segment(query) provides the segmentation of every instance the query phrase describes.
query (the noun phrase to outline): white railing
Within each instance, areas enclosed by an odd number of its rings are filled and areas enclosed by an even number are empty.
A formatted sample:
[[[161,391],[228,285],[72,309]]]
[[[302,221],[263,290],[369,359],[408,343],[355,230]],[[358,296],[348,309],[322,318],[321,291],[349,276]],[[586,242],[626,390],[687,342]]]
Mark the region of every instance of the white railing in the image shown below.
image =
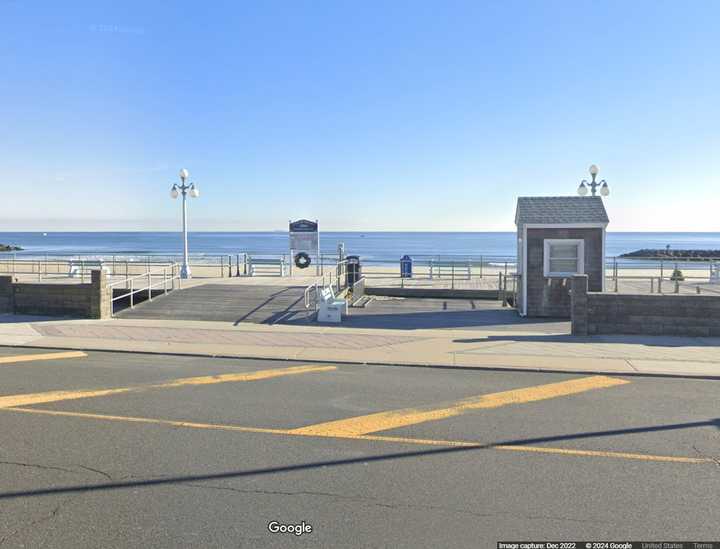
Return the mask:
[[[74,254],[70,255],[42,254],[13,254],[6,252],[0,252],[0,275],[7,274],[14,276],[19,275],[32,275],[39,280],[61,278],[76,278],[84,282],[92,270],[102,269],[110,276],[122,276],[127,277],[144,273],[151,268],[180,262],[177,256],[150,254],[119,255],[105,254]],[[236,268],[239,276],[240,267],[234,265],[233,256],[228,254],[216,254],[212,255],[191,255],[189,264],[193,271],[194,278],[221,278],[233,276]],[[237,254],[237,261],[240,262],[241,254]]]
[[[152,290],[161,286],[164,296],[170,291],[175,289],[175,281],[178,280],[178,288],[181,287],[180,267],[177,263],[149,269],[145,273],[113,282],[109,284],[110,291],[114,293],[114,288],[124,286],[128,291],[111,298],[113,304],[117,301],[125,299],[129,299],[129,307],[134,308],[136,299],[135,298],[136,294],[147,291],[147,301],[153,301]]]
[[[336,263],[334,271],[325,272],[322,276],[317,278],[313,283],[307,286],[304,292],[304,303],[305,309],[310,309],[312,305],[317,312],[318,307],[318,297],[319,289],[327,287],[331,288],[336,295],[340,292],[344,285],[344,280],[346,271],[344,266],[347,262],[344,260]]]
[[[365,293],[365,279],[362,275],[361,278],[354,282],[354,283],[350,289],[351,305],[355,305],[358,301],[364,297]]]

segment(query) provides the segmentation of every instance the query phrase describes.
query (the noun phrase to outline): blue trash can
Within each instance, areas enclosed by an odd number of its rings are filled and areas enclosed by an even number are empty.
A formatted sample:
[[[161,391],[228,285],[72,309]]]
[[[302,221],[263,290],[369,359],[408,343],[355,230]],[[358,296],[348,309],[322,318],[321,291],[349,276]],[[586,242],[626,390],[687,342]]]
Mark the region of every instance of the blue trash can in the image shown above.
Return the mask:
[[[412,260],[409,255],[404,255],[400,260],[400,272],[401,278],[412,278]]]

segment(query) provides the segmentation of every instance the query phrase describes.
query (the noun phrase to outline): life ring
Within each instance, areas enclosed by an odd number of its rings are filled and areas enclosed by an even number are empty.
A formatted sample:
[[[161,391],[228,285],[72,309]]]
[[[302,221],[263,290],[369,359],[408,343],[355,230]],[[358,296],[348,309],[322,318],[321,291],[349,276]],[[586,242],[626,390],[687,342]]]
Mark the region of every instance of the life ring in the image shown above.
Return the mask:
[[[305,252],[300,252],[294,256],[294,261],[295,265],[300,269],[304,269],[308,267],[311,263],[311,259],[309,255]]]

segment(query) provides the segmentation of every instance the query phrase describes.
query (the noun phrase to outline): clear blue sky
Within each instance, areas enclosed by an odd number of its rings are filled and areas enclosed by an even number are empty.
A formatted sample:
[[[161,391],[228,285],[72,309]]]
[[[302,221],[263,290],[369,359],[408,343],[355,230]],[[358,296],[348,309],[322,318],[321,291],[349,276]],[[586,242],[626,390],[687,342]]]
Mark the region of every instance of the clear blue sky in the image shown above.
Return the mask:
[[[0,198],[0,230],[158,230],[178,228],[179,205],[167,195],[180,167],[187,167],[202,190],[201,198],[191,201],[191,227],[197,230],[261,230],[285,228],[288,218],[318,218],[324,230],[512,230],[516,196],[573,194],[589,163],[598,163],[613,192],[607,202],[612,230],[717,231],[720,175],[720,2],[446,1],[133,2],[39,2],[0,0],[0,164],[4,186]]]

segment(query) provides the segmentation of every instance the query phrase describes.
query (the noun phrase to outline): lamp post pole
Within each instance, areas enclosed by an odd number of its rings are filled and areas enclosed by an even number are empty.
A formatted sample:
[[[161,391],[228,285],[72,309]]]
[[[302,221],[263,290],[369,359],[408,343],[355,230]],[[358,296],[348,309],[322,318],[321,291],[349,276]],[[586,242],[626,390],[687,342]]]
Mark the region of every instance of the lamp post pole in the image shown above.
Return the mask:
[[[180,172],[181,185],[174,184],[171,189],[171,198],[176,199],[181,193],[183,202],[182,207],[182,221],[183,243],[183,263],[181,269],[180,275],[182,279],[187,279],[191,278],[191,272],[189,264],[188,239],[187,230],[187,198],[188,192],[191,197],[195,198],[199,196],[199,191],[194,183],[186,183],[190,173],[186,169],[182,169]]]
[[[589,186],[593,197],[596,196],[596,191],[597,187],[600,187],[600,193],[603,197],[607,197],[610,191],[606,181],[604,180],[596,181],[596,177],[600,169],[594,164],[589,167],[589,172],[592,178],[591,183],[583,179],[577,191],[580,196],[586,196],[588,191]]]

